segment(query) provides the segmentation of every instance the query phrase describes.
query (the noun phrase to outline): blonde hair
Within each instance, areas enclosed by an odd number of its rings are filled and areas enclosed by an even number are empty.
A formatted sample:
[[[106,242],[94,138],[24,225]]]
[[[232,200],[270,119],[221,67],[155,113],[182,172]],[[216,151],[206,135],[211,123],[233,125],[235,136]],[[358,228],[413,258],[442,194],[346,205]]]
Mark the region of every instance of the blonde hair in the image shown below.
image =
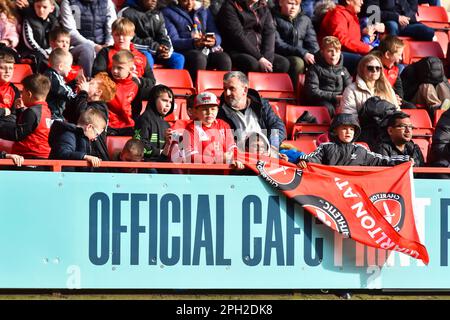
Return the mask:
[[[99,72],[94,78],[94,80],[98,80],[99,82],[99,87],[102,92],[100,99],[106,102],[108,102],[113,99],[116,93],[116,83],[109,77],[108,73],[104,72]]]
[[[130,20],[122,17],[115,20],[112,25],[112,33],[116,33],[121,35],[134,36],[135,32],[135,27],[134,23]]]
[[[321,44],[320,46],[321,50],[325,50],[327,48],[332,47],[340,51],[342,46],[338,38],[333,36],[327,36],[322,39]]]
[[[372,61],[376,60],[381,68],[379,79],[376,80],[375,85],[375,94],[381,98],[390,102],[397,106],[398,104],[396,97],[393,93],[393,89],[384,74],[383,65],[379,57],[372,54],[368,54],[361,59],[358,65],[357,69],[357,73],[360,78],[366,81],[364,74],[364,70],[368,64]]]
[[[61,48],[57,48],[53,49],[49,57],[49,62],[50,66],[55,66],[61,63],[67,59],[69,58],[73,60],[72,54],[68,51],[66,51]]]
[[[113,55],[112,59],[114,62],[121,63],[134,63],[134,55],[128,50],[119,50],[118,52]]]

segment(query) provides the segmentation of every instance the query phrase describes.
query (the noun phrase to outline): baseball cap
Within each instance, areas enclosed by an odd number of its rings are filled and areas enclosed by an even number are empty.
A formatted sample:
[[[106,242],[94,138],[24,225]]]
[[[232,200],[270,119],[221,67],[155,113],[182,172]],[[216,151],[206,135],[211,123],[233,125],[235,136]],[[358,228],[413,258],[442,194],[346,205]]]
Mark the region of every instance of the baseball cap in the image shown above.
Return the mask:
[[[194,107],[205,106],[217,106],[220,104],[216,95],[210,92],[202,92],[196,96],[194,103]]]

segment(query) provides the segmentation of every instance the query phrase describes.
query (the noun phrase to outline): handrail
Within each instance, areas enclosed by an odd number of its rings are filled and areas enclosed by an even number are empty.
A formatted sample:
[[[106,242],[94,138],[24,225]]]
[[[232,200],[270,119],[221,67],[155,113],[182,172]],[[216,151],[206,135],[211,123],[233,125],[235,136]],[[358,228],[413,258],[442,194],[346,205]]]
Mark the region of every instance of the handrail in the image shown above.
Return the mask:
[[[102,161],[100,168],[136,168],[159,169],[203,170],[207,171],[214,170],[233,170],[232,166],[227,164],[197,164],[181,163],[159,162],[136,162],[114,161]],[[84,160],[47,160],[25,159],[23,165],[24,166],[38,166],[51,167],[53,172],[60,172],[63,167],[90,167],[89,162]],[[389,167],[352,166],[351,166],[335,166],[341,169],[356,172],[374,172],[389,168]],[[413,169],[413,173],[445,173],[450,174],[450,168],[434,167],[418,167]],[[13,160],[9,159],[0,159],[0,168],[3,166],[14,166]]]

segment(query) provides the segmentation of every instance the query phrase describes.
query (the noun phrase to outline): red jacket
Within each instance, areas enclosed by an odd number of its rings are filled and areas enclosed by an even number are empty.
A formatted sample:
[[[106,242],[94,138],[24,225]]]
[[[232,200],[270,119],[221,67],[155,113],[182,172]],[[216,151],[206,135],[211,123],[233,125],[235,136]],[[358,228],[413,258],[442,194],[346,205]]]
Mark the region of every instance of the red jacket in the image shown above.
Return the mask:
[[[359,20],[356,14],[350,11],[345,6],[337,5],[335,9],[328,11],[322,21],[319,36],[319,44],[325,36],[334,36],[338,38],[342,45],[342,51],[356,53],[366,55],[370,50],[370,46],[361,41],[361,32]]]
[[[114,79],[116,86],[116,94],[112,100],[107,103],[109,114],[109,127],[116,129],[131,127],[134,127],[135,122],[134,121],[135,115],[134,108],[138,116],[141,110],[137,110],[141,102],[138,98],[139,88],[138,84],[133,79],[130,74],[128,78],[121,80]]]
[[[52,121],[51,120],[51,112],[46,102],[37,102],[36,105],[29,107],[18,115],[17,122],[16,136],[18,136],[20,141],[13,142],[12,153],[21,155],[27,158],[40,158],[47,159],[50,152],[50,147],[48,143],[48,138]],[[22,139],[20,139],[21,131],[21,127],[35,128],[32,132],[28,134]],[[33,117],[35,119],[35,123],[27,123],[28,120],[23,119],[30,119],[30,113],[33,113]]]
[[[11,109],[13,104],[16,99],[20,98],[20,94],[18,90],[12,83],[8,82],[7,83],[1,84],[0,87],[0,109],[2,109],[6,108]],[[0,110],[0,117],[4,115],[4,110]]]
[[[147,64],[147,60],[145,56],[141,52],[136,49],[135,48],[133,44],[130,44],[130,50],[131,52],[134,56],[134,64],[136,68],[136,72],[138,77],[140,78],[144,77],[144,74],[146,70]],[[108,47],[108,71],[112,71],[112,58],[114,54],[121,50],[115,47],[111,46],[112,47]]]
[[[399,73],[399,71],[398,66],[394,65],[389,70],[385,65],[384,68],[384,73],[385,75],[392,87],[394,87],[395,84],[397,80]]]

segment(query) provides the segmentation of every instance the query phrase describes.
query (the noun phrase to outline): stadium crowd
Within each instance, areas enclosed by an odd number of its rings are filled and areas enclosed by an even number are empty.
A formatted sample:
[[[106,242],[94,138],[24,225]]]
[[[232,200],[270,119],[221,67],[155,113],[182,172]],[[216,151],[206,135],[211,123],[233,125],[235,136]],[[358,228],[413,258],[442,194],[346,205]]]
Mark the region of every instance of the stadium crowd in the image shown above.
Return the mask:
[[[241,151],[262,154],[292,162],[303,168],[310,162],[334,165],[392,165],[410,160],[417,166],[450,167],[450,86],[447,76],[449,69],[444,56],[426,54],[412,58],[412,45],[419,42],[421,48],[437,43],[439,29],[421,19],[419,11],[425,1],[434,9],[441,5],[435,1],[399,0],[376,1],[372,0],[307,1],[295,0],[181,0],[177,2],[150,0],[0,0],[0,158],[10,158],[20,167],[25,159],[87,160],[92,167],[100,167],[102,161],[114,160],[189,163],[229,163],[239,170],[245,167],[236,155]],[[115,153],[108,149],[108,140],[124,138],[123,148]],[[2,150],[7,141],[13,141],[10,150]],[[183,76],[188,80],[184,87],[180,85]],[[448,33],[443,47],[448,44]]]

